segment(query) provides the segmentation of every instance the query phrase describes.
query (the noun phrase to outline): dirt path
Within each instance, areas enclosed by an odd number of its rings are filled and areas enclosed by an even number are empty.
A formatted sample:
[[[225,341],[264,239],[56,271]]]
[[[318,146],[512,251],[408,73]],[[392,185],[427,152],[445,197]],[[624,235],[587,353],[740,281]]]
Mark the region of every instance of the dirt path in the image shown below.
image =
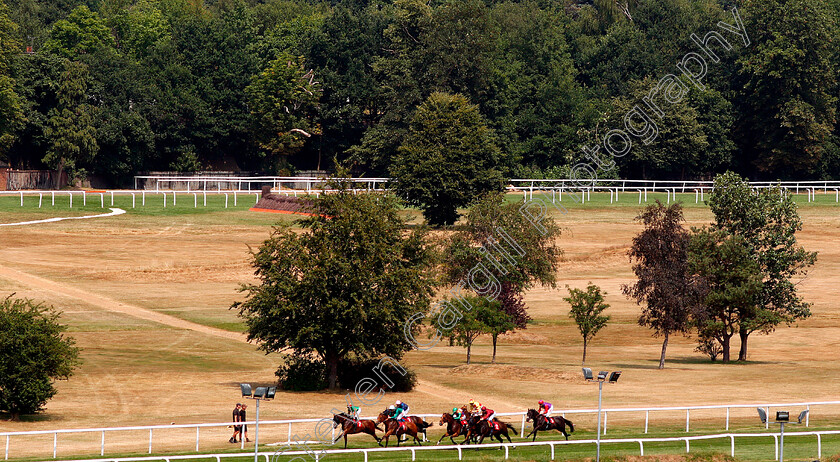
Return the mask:
[[[12,280],[67,297],[76,299],[105,310],[115,312],[177,328],[189,330],[240,342],[247,342],[245,334],[219,329],[184,320],[176,317],[122,302],[100,295],[76,288],[70,285],[60,283],[11,268],[0,266],[0,277]]]

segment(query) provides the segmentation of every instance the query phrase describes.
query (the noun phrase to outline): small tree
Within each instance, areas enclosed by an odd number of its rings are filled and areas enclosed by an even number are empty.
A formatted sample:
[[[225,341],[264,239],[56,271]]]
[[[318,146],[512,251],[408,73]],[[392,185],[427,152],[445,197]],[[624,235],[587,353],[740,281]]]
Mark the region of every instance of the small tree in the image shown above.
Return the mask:
[[[639,324],[653,328],[655,336],[664,336],[659,365],[660,369],[664,368],[666,350],[670,335],[674,333],[687,333],[690,327],[690,313],[697,300],[696,289],[692,286],[687,260],[687,250],[690,236],[681,224],[684,220],[681,205],[677,202],[667,207],[657,200],[656,204],[648,205],[636,219],[643,222],[645,229],[634,238],[629,257],[636,262],[632,268],[637,277],[637,282],[631,285],[623,285],[622,289],[626,296],[635,299],[638,304],[646,304],[639,319]]]
[[[12,420],[17,420],[21,414],[30,414],[41,410],[46,402],[58,392],[53,385],[53,380],[69,378],[80,361],[78,357],[79,351],[73,339],[62,334],[67,328],[58,322],[60,314],[51,308],[27,299],[15,299],[11,295],[0,301],[0,410],[9,412]]]
[[[609,322],[610,316],[600,314],[611,305],[604,303],[604,296],[607,293],[602,294],[600,288],[590,282],[585,291],[580,289],[571,288],[567,287],[570,296],[563,299],[571,305],[569,315],[576,323],[583,338],[583,351],[582,364],[585,364],[588,343]]]
[[[489,301],[486,297],[472,296],[465,296],[462,305],[470,306],[472,309],[462,311],[462,318],[450,329],[457,343],[467,348],[467,364],[471,364],[471,348],[473,343],[480,335],[497,333],[512,329],[512,322],[510,317],[501,311],[501,305],[497,300]]]
[[[497,340],[500,335],[513,330],[517,328],[517,324],[513,316],[507,312],[501,300],[497,300],[492,304],[492,308],[481,310],[477,314],[479,319],[486,327],[486,333],[491,334],[493,349],[491,363],[495,363],[497,346]],[[524,303],[522,305],[524,312]],[[521,299],[518,301],[521,303]]]
[[[418,108],[411,121],[408,133],[391,167],[391,176],[395,180],[394,191],[410,204],[419,207],[427,221],[434,226],[451,225],[458,219],[457,208],[465,206],[485,193],[491,191],[501,191],[503,187],[502,175],[498,167],[500,162],[500,152],[494,141],[494,136],[483,119],[477,106],[472,104],[462,95],[436,92],[430,95]]]

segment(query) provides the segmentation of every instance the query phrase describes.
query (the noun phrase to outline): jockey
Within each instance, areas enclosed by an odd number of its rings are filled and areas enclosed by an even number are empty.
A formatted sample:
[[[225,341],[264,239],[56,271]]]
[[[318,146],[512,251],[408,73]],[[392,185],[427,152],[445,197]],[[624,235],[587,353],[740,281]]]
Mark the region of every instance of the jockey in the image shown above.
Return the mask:
[[[392,419],[403,421],[407,416],[407,406],[403,408],[403,403],[397,400],[397,404],[394,405],[395,410]]]
[[[463,414],[461,413],[461,409],[460,409],[456,407],[452,409],[452,416],[456,421],[461,420],[463,420]]]
[[[359,420],[360,408],[361,407],[356,406],[348,405],[347,412],[348,410],[348,415],[357,421]]]
[[[481,407],[482,416],[481,420],[486,420],[489,422],[491,422],[495,416],[495,411],[489,409],[484,406]]]
[[[396,407],[393,405],[392,405],[388,407],[386,414],[391,418],[395,418],[396,413]]]
[[[546,417],[550,416],[550,415],[553,410],[553,405],[550,403],[543,400],[539,400],[539,413],[544,415]]]
[[[478,400],[471,399],[468,404],[467,406],[468,410],[472,413],[476,413],[477,412],[483,407],[480,402],[476,401]]]

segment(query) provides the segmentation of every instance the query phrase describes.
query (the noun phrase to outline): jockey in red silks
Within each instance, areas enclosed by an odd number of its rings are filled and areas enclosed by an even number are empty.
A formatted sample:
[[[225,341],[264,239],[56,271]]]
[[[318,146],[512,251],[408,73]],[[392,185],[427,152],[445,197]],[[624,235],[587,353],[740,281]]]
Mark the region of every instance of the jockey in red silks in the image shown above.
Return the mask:
[[[488,422],[492,422],[492,421],[495,416],[495,411],[489,409],[484,406],[481,407],[482,415],[482,420],[487,420]]]

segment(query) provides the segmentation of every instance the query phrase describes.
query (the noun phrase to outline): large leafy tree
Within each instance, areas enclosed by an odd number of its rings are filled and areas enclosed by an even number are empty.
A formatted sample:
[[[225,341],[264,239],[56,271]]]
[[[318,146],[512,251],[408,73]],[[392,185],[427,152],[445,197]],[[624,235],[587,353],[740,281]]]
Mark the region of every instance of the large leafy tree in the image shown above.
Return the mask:
[[[391,168],[395,192],[409,203],[420,208],[428,222],[436,226],[453,224],[458,218],[457,207],[463,207],[484,194],[502,189],[502,175],[498,168],[501,155],[494,141],[493,133],[486,125],[476,106],[470,103],[464,96],[444,93],[433,93],[418,109],[412,120],[410,129]]]
[[[23,114],[21,110],[19,98],[14,89],[15,81],[9,76],[10,60],[13,54],[18,51],[19,45],[14,37],[18,26],[9,18],[7,6],[0,0],[0,157],[4,157],[14,138],[14,133],[21,127],[23,120]]]
[[[12,420],[17,420],[21,414],[31,414],[41,410],[46,402],[58,392],[53,385],[54,379],[69,379],[79,362],[78,356],[79,350],[74,345],[74,339],[64,334],[66,327],[59,322],[60,313],[51,308],[27,299],[14,299],[12,295],[0,300],[0,410],[10,412]]]
[[[759,171],[785,176],[801,175],[812,170],[820,159],[825,142],[836,122],[837,82],[836,62],[832,58],[836,51],[837,24],[828,4],[822,0],[749,0],[745,2],[745,26],[752,42],[739,61],[743,81],[741,99],[739,135],[746,153]]]
[[[289,226],[279,226],[253,255],[253,265],[260,283],[243,285],[248,299],[233,305],[246,320],[249,340],[256,340],[266,352],[288,349],[299,355],[315,354],[327,364],[330,388],[335,388],[339,361],[351,355],[363,359],[385,354],[397,359],[411,347],[402,329],[411,314],[428,311],[432,294],[433,281],[430,272],[432,257],[426,246],[423,230],[406,231],[404,221],[398,214],[397,202],[393,197],[374,194],[355,195],[342,185],[334,185],[340,191],[320,196],[312,205],[315,216],[299,221],[304,232],[298,232]]]
[[[636,283],[622,285],[623,293],[644,307],[638,324],[654,329],[654,335],[663,337],[659,368],[664,368],[666,351],[671,334],[687,333],[690,328],[690,315],[697,301],[696,287],[692,283],[687,258],[687,253],[690,236],[682,224],[684,220],[681,203],[676,203],[666,206],[657,200],[656,204],[648,205],[636,219],[644,224],[644,229],[634,239],[628,254],[633,262],[632,268],[637,279]]]
[[[708,342],[713,341],[719,345],[723,363],[730,362],[730,346],[732,337],[738,333],[741,325],[748,325],[768,322],[768,318],[777,317],[773,312],[756,308],[756,300],[762,289],[762,282],[758,265],[741,236],[729,234],[722,230],[716,231],[704,228],[693,234],[689,245],[688,258],[691,273],[699,278],[700,289],[702,300],[698,305],[694,314],[701,349],[709,349]]]
[[[742,321],[739,327],[741,346],[738,360],[746,360],[748,338],[751,333],[756,331],[770,333],[780,324],[790,324],[810,316],[810,304],[805,301],[797,289],[797,281],[807,274],[807,269],[816,262],[817,253],[807,251],[797,243],[795,234],[802,229],[802,221],[798,214],[796,204],[790,195],[777,188],[752,189],[747,180],[732,172],[727,172],[715,178],[714,189],[709,198],[708,203],[715,217],[714,227],[733,235],[741,237],[758,265],[763,286],[754,308],[756,315],[750,322]]]
[[[309,136],[320,135],[320,129],[315,119],[315,113],[321,91],[313,70],[305,70],[302,64],[302,57],[295,57],[283,52],[278,58],[270,62],[267,68],[253,78],[252,83],[245,89],[256,126],[257,137],[262,147],[268,150],[276,159],[282,159],[301,147]]]
[[[49,140],[49,147],[42,161],[57,171],[56,182],[60,181],[62,172],[67,171],[72,180],[85,175],[86,168],[98,151],[98,146],[93,121],[95,108],[86,102],[88,71],[84,64],[76,62],[67,62],[66,67],[61,76],[58,92],[58,105],[50,110],[48,124],[45,130],[45,135]]]
[[[66,18],[55,23],[50,31],[50,35],[43,47],[48,51],[73,60],[81,54],[88,53],[102,47],[114,47],[116,43],[110,29],[96,12],[91,11],[87,6],[82,5],[75,8]]]
[[[602,314],[605,309],[609,308],[609,304],[605,303],[604,298],[605,293],[601,294],[601,288],[590,283],[585,290],[567,287],[570,296],[563,298],[571,307],[569,315],[575,322],[583,338],[583,345],[582,364],[585,365],[587,349],[588,344],[603,327],[609,322],[610,316]]]

